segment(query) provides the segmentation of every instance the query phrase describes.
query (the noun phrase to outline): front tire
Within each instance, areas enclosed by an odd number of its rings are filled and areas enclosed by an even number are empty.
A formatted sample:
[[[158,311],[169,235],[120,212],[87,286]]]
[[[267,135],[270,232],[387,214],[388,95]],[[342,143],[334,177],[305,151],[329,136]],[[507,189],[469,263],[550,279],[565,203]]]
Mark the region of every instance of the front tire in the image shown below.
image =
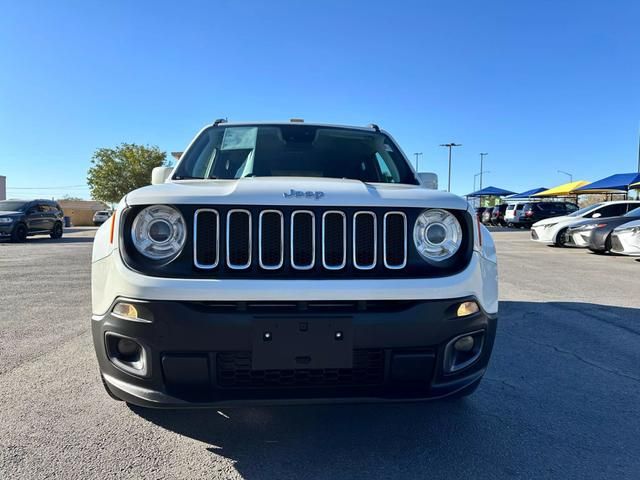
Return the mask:
[[[27,228],[25,224],[19,223],[21,224],[16,225],[11,235],[11,241],[14,242],[22,242],[26,241],[27,236],[28,232]]]
[[[56,222],[50,234],[51,239],[58,239],[62,237],[63,235],[63,230],[62,223],[58,222]]]
[[[559,231],[556,236],[555,245],[557,247],[565,247],[566,243],[566,241],[565,236],[568,228],[564,228]]]

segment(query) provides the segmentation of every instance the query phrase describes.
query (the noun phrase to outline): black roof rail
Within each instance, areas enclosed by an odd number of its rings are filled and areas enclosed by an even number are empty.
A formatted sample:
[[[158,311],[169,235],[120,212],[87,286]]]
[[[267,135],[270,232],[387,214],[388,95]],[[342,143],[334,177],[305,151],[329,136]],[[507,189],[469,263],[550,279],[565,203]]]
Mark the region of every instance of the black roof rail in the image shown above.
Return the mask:
[[[217,126],[222,123],[227,123],[228,119],[226,118],[219,118],[215,120],[213,124],[215,126]]]
[[[372,123],[367,126],[370,128],[371,128],[377,132],[380,132],[380,129],[378,125],[373,123]]]

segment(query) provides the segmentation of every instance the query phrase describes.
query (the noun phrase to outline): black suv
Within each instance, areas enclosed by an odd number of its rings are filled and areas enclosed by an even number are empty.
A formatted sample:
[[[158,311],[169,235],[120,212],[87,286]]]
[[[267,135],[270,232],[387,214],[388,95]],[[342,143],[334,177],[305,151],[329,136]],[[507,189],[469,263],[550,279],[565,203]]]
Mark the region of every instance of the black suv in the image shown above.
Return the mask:
[[[575,204],[570,202],[544,201],[546,202],[529,203],[525,204],[522,209],[512,222],[515,226],[528,227],[538,221],[558,216],[568,215],[578,210],[579,207]]]
[[[50,200],[6,200],[0,202],[0,238],[9,237],[15,242],[21,242],[25,240],[27,236],[38,234],[48,234],[55,239],[61,238],[63,234],[63,212],[58,203]]]

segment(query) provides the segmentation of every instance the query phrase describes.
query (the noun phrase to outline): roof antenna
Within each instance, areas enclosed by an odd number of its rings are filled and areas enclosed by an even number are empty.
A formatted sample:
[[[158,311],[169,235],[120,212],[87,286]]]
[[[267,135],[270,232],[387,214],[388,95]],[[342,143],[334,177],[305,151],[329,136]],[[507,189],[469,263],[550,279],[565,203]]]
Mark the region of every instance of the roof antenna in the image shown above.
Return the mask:
[[[225,117],[226,118],[219,118],[214,121],[213,125],[216,126],[217,126],[222,123],[227,123],[228,121],[229,120]]]
[[[372,129],[379,133],[380,131],[379,125],[372,123],[367,126]]]

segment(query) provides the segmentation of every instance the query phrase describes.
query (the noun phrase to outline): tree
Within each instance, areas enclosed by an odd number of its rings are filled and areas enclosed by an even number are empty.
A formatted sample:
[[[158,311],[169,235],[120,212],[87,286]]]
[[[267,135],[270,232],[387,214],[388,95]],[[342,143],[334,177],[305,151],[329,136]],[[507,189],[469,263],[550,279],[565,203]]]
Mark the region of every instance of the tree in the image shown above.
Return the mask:
[[[140,187],[150,184],[151,174],[153,168],[166,165],[166,153],[162,151],[156,146],[149,146],[124,143],[114,148],[100,148],[94,152],[91,161],[93,165],[88,171],[87,182],[90,188],[92,198],[110,203],[117,203],[129,192]]]

